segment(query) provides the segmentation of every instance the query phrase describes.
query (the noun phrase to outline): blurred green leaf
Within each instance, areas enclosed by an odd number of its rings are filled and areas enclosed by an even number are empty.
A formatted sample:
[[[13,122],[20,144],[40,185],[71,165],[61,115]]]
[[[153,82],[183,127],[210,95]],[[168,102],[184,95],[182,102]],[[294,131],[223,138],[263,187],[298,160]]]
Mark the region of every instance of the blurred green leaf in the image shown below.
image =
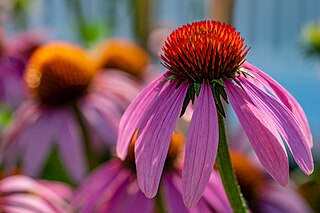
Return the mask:
[[[11,121],[12,117],[12,110],[8,107],[2,104],[0,106],[0,126],[3,127],[7,126]]]
[[[54,148],[51,153],[43,169],[41,178],[43,179],[57,181],[63,182],[71,185],[75,185],[75,184],[69,177],[60,159],[59,153],[58,152],[56,148]]]
[[[81,36],[85,42],[89,42],[89,43],[97,41],[100,37],[103,31],[103,26],[99,23],[91,22],[93,23],[86,23],[82,26],[81,27]]]

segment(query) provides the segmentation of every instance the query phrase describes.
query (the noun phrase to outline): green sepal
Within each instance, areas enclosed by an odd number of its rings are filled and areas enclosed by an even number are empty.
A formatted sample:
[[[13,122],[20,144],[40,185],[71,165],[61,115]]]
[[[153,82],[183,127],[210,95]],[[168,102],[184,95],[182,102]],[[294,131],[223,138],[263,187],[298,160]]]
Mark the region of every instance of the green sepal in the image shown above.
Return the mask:
[[[201,87],[201,83],[194,83],[194,86],[197,97],[199,96],[200,91]]]
[[[183,103],[183,104],[179,118],[180,117],[182,117],[183,116],[190,101],[191,100],[189,94],[188,95],[189,91],[190,90],[188,90],[184,100]]]
[[[242,67],[242,68],[237,69],[240,71],[238,72],[241,72],[244,76],[245,78],[247,74],[249,76],[251,76],[249,77],[255,78],[255,76],[247,71],[246,69]]]
[[[213,95],[213,96],[215,103],[216,107],[218,111],[224,118],[226,117],[222,102],[221,101],[220,96],[216,89],[215,89],[211,87]]]
[[[217,85],[215,86],[218,91],[218,92],[223,99],[227,104],[229,104],[228,99],[224,86]]]
[[[162,82],[166,82],[170,80],[173,80],[177,78],[177,75],[171,75],[162,80]]]
[[[187,91],[183,104],[181,112],[179,117],[182,117],[183,116],[190,101],[192,101],[192,104],[194,104],[195,96],[195,89],[194,84],[190,84]]]
[[[226,116],[222,102],[220,96],[222,97],[224,101],[228,104],[228,99],[223,82],[219,79],[220,80],[213,80],[211,86],[212,93],[216,106],[217,109],[220,114],[224,117],[226,117]]]
[[[216,83],[223,87],[224,87],[223,81],[220,79],[214,79],[210,82],[213,84],[217,84]]]
[[[189,96],[192,102],[192,104],[194,104],[195,98],[195,89],[194,84],[190,84],[189,89],[188,87]]]

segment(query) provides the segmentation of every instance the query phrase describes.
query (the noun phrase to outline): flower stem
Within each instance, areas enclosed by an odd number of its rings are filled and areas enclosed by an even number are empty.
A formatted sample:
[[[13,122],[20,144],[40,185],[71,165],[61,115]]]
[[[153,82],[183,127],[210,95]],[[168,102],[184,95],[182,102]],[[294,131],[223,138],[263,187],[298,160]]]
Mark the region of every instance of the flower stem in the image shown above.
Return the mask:
[[[163,213],[167,212],[164,204],[163,196],[162,192],[163,193],[160,187],[159,186],[159,190],[157,195],[155,199],[156,199],[156,212],[159,213]]]
[[[219,141],[218,152],[216,161],[222,181],[227,195],[232,208],[235,213],[247,213],[248,209],[239,187],[234,171],[232,167],[230,156],[228,148],[226,133],[224,119],[218,112],[219,134]]]

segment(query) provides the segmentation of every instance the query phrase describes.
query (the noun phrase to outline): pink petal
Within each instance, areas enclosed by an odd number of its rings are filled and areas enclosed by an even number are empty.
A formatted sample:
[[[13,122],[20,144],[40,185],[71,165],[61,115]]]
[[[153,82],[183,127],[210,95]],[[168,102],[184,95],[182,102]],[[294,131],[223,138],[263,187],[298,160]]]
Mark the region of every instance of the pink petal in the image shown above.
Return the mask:
[[[287,143],[289,148],[292,153],[295,160],[304,173],[308,174],[312,173],[314,168],[313,161],[310,149],[307,142],[307,139],[304,134],[302,129],[300,127],[299,122],[295,118],[291,111],[279,101],[263,91],[257,87],[245,78],[239,78],[242,85],[246,90],[252,99],[255,104],[265,112],[269,116],[271,121],[275,123],[280,133],[284,138]]]
[[[116,160],[113,160],[100,166],[91,173],[91,175],[86,178],[76,192],[74,197],[72,200],[71,205],[76,206],[76,207],[83,204],[81,203],[88,203],[89,198],[99,196],[99,193],[113,181],[119,175],[122,170],[122,166],[120,161]]]
[[[129,145],[132,137],[137,128],[138,123],[143,114],[147,108],[154,98],[158,95],[162,88],[166,84],[162,80],[167,77],[167,73],[155,80],[148,85],[136,98],[128,107],[122,117],[120,121],[119,128],[119,132],[116,149],[117,154],[120,159],[124,160],[127,154]]]
[[[14,195],[6,196],[4,199],[5,205],[12,206],[19,206],[31,211],[35,212],[46,213],[55,213],[58,212],[51,208],[51,207],[46,201],[36,196],[29,194],[31,195],[25,194],[12,194]]]
[[[235,85],[229,80],[223,80],[226,87],[226,91],[231,104],[255,152],[261,163],[269,174],[276,180],[284,186],[288,181],[289,171],[287,154],[283,143],[273,122],[265,113],[262,109],[258,108],[245,91]]]
[[[306,202],[292,186],[282,187],[277,184],[272,183],[268,183],[259,194],[256,204],[258,209],[259,207],[261,213],[270,213],[268,212],[277,213],[309,213],[313,212],[310,207]]]
[[[79,126],[75,121],[72,112],[66,111],[61,111],[59,114],[60,124],[55,127],[58,130],[57,135],[58,148],[61,159],[62,157],[62,162],[69,174],[72,179],[78,182],[80,182],[86,173],[87,171],[86,156],[83,147],[81,135],[80,131]]]
[[[140,190],[136,181],[132,181],[134,182],[128,182],[124,184],[116,191],[115,192],[112,197],[109,201],[104,203],[106,207],[102,208],[100,212],[106,212],[127,213],[129,209],[131,213],[147,213],[154,212],[155,207],[155,203],[154,200],[151,200],[145,197],[143,193]]]
[[[183,83],[177,90],[176,88],[177,82],[171,82],[161,93],[149,107],[139,123],[139,131],[135,147],[135,151],[137,171],[137,176],[140,187],[147,197],[151,198],[155,196],[157,192],[164,164],[170,143],[170,141],[175,124],[181,110],[188,86]]]
[[[73,196],[73,192],[71,187],[65,183],[61,182],[50,181],[44,180],[38,180],[38,183],[47,188],[56,194],[62,199],[70,201]]]
[[[120,188],[127,186],[132,174],[126,169],[122,169],[117,173],[111,174],[111,177],[106,180],[108,181],[102,184],[101,184],[98,190],[91,194],[89,194],[89,197],[85,202],[80,212],[86,213],[88,212],[110,212],[106,210],[104,211],[103,210],[99,211],[99,209],[104,208],[108,208],[113,203],[109,201],[116,195],[116,194]],[[102,180],[106,177],[100,177]]]
[[[211,89],[209,83],[203,83],[195,107],[192,119],[190,125],[186,145],[184,168],[182,172],[183,190],[184,201],[186,206],[190,207],[197,203],[204,191],[210,178],[214,166],[218,145],[219,133],[217,116],[217,112]]]
[[[93,132],[96,132],[104,142],[108,143],[108,145],[115,145],[118,129],[119,122],[121,117],[120,111],[116,108],[115,104],[108,99],[97,96],[91,95],[91,98],[85,100],[84,104],[81,105],[81,110],[88,123],[92,126],[94,130]]]
[[[1,184],[0,188],[1,192],[8,194],[15,192],[27,193],[31,194],[36,195],[47,201],[51,206],[55,208],[59,208],[62,206],[66,205],[66,202],[60,197],[55,193],[48,188],[40,184],[32,179],[25,176],[22,176],[18,175],[16,176],[11,176],[1,180]]]
[[[24,146],[20,140],[24,138],[23,136],[28,130],[37,120],[42,114],[38,107],[38,105],[31,101],[27,101],[20,106],[18,110],[15,111],[13,115],[13,119],[9,127],[4,135],[3,142],[1,145],[4,153],[3,157],[4,172],[8,173],[12,172],[16,166],[16,162],[21,150],[24,150]]]
[[[258,81],[259,81],[270,91],[292,112],[294,116],[302,127],[304,133],[307,138],[307,142],[310,148],[311,148],[313,144],[312,140],[312,136],[308,122],[305,114],[302,108],[292,95],[276,81],[269,76],[268,75],[252,65],[246,62],[243,65],[243,67],[249,70],[255,77]]]
[[[209,182],[205,190],[203,195],[203,199],[205,199],[210,206],[218,212],[225,213],[232,213],[233,211],[230,205],[228,198],[226,194],[220,177],[217,171],[214,170],[211,175]]]
[[[109,69],[99,73],[99,75],[96,79],[94,84],[95,88],[95,93],[100,93],[100,95],[113,99],[116,104],[124,111],[125,109],[130,103],[139,93],[142,88],[142,84],[133,79],[132,76],[123,72],[119,72],[119,70]]]
[[[49,152],[52,147],[52,143],[54,142],[55,120],[54,113],[50,111],[42,113],[42,116],[26,129],[26,131],[21,136],[21,142],[24,154],[22,165],[25,174],[32,177],[37,177],[41,174],[42,168],[46,162],[48,157],[50,153]]]
[[[24,206],[18,206],[15,204],[11,204],[15,206],[12,206],[8,204],[8,205],[3,206],[1,210],[5,212],[16,213],[22,213],[20,212],[27,213],[35,213],[34,209],[28,209]]]
[[[188,213],[189,209],[185,207],[182,197],[182,189],[181,184],[177,185],[175,184],[174,177],[177,174],[171,173],[164,175],[163,184],[163,197],[165,202],[167,206],[167,212],[170,213],[177,213],[175,212],[184,213]],[[180,184],[181,180],[179,180]]]

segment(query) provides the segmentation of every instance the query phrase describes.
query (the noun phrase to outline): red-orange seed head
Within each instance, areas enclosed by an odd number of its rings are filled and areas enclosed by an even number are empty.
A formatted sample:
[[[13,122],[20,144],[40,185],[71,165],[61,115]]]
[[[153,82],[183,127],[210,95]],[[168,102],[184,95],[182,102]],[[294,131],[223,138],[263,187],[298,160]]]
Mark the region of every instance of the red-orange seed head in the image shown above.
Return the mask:
[[[179,78],[193,82],[203,82],[203,79],[207,79],[210,81],[215,79],[219,79],[223,77],[232,77],[237,72],[239,67],[244,61],[249,48],[244,45],[244,39],[240,37],[240,33],[230,26],[214,21],[203,21],[185,25],[177,29],[170,34],[162,49],[163,53],[160,57],[163,61],[163,65]]]
[[[26,70],[25,78],[27,86],[32,96],[43,104],[54,106],[68,103],[85,94],[90,83],[96,72],[96,65],[83,49],[71,44],[60,42],[53,42],[37,49],[31,57]]]

